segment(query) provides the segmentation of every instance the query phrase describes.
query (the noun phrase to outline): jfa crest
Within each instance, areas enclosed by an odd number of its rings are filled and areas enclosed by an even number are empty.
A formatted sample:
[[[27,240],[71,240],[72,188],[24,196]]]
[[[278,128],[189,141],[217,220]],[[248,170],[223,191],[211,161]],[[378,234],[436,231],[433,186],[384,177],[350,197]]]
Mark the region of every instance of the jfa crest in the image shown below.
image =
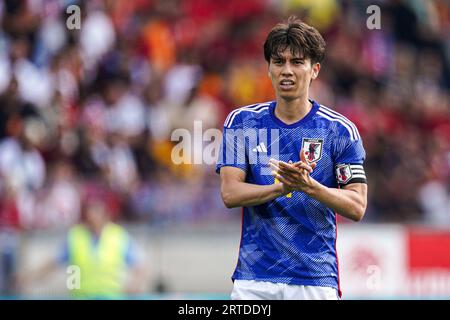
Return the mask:
[[[340,165],[336,167],[336,176],[339,183],[344,184],[349,181],[352,177],[352,172],[350,166],[351,165]]]
[[[321,159],[322,155],[323,145],[323,139],[303,138],[302,143],[302,149],[305,150],[305,154],[307,161],[311,163],[316,162]]]

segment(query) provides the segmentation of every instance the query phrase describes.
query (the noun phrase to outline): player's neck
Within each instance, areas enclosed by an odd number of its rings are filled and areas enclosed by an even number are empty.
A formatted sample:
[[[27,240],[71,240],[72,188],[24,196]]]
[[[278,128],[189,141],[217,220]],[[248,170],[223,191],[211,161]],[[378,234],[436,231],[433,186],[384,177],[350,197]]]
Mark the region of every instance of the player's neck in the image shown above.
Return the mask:
[[[306,96],[305,98],[301,98],[293,100],[287,100],[280,98],[277,99],[277,104],[275,110],[275,116],[286,124],[290,124],[298,122],[308,114],[312,108],[311,103]]]

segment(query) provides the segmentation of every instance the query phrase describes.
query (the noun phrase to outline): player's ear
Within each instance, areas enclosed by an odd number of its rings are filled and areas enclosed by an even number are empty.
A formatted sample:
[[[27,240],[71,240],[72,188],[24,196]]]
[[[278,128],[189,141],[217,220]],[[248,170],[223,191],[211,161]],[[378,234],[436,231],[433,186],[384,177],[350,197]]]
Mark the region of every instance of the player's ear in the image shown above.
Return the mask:
[[[312,79],[316,79],[317,78],[320,71],[320,63],[315,63],[312,67]]]

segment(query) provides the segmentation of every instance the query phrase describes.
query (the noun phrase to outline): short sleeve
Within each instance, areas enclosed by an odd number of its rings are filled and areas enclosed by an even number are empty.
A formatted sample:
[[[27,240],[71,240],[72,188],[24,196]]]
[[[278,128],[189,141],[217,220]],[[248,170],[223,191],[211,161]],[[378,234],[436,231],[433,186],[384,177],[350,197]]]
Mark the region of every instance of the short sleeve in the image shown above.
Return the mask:
[[[67,237],[59,249],[59,253],[57,256],[57,260],[58,264],[63,265],[67,265],[69,262],[69,249],[68,240]]]
[[[222,140],[216,165],[216,173],[220,173],[220,169],[225,166],[230,166],[238,168],[246,172],[248,164],[245,145],[245,140],[241,118],[239,114],[233,114],[234,110],[227,118],[225,121],[222,133]]]
[[[139,263],[140,259],[140,258],[136,249],[136,247],[134,243],[131,239],[132,238],[128,237],[127,244],[125,248],[125,260],[128,267],[131,267]]]
[[[366,155],[361,138],[354,139],[350,136],[343,135],[338,138],[336,144],[335,171],[337,182],[341,187],[352,183],[367,183],[367,180],[364,168],[364,163]]]

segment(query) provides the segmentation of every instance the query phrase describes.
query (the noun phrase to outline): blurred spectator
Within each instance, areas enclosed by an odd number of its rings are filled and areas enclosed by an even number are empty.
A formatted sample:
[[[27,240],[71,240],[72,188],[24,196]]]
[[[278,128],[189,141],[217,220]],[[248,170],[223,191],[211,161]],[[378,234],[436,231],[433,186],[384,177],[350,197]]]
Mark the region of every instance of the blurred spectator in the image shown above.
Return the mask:
[[[2,185],[0,196],[0,295],[7,296],[15,294],[14,283],[14,274],[17,267],[17,262],[19,247],[19,228],[20,226],[18,209],[16,203],[15,195],[10,186],[6,185]]]
[[[11,70],[7,73],[16,78],[18,83],[18,88],[20,95],[25,101],[36,104],[39,107],[44,107],[48,105],[53,94],[54,87],[52,85],[49,69],[45,68],[38,68],[30,59],[31,44],[28,39],[22,36],[20,36],[11,39],[9,51],[10,53],[8,70],[9,68]]]
[[[113,189],[123,193],[133,192],[135,186],[138,181],[137,168],[134,157],[129,145],[124,142],[124,138],[116,134],[112,134],[107,137],[105,143],[101,141],[93,145],[91,150],[94,161],[101,169],[105,179]]]
[[[59,228],[66,228],[78,222],[81,214],[81,197],[78,184],[76,180],[76,173],[70,163],[62,161],[55,164],[50,173],[48,185],[42,192],[41,199],[36,206],[36,214],[34,226],[38,228],[50,228],[56,226]]]
[[[84,18],[83,26],[81,29],[79,44],[81,49],[85,68],[89,70],[94,69],[100,60],[113,46],[116,40],[116,36],[113,24],[109,16],[100,8],[94,8],[99,2],[95,1],[91,8],[86,0],[87,6],[84,12],[85,17]]]
[[[0,141],[0,184],[8,187],[15,196],[19,212],[19,221],[23,226],[32,227],[34,216],[34,204],[36,200],[37,193],[44,185],[46,174],[46,165],[42,156],[35,146],[40,144],[42,138],[40,132],[40,121],[35,117],[20,118],[20,115],[15,115],[9,119],[8,125],[11,125],[10,136]]]
[[[58,257],[45,263],[39,268],[35,270],[30,270],[26,273],[19,275],[17,283],[19,289],[24,290],[31,282],[44,278],[61,265],[69,265],[78,267],[78,273],[74,273],[74,277],[78,274],[78,279],[74,279],[72,288],[67,288],[73,298],[90,299],[114,299],[123,298],[129,293],[136,293],[142,290],[144,272],[136,254],[136,249],[127,231],[119,225],[111,222],[104,200],[94,197],[86,198],[82,223],[75,225],[68,230],[67,238]]]

